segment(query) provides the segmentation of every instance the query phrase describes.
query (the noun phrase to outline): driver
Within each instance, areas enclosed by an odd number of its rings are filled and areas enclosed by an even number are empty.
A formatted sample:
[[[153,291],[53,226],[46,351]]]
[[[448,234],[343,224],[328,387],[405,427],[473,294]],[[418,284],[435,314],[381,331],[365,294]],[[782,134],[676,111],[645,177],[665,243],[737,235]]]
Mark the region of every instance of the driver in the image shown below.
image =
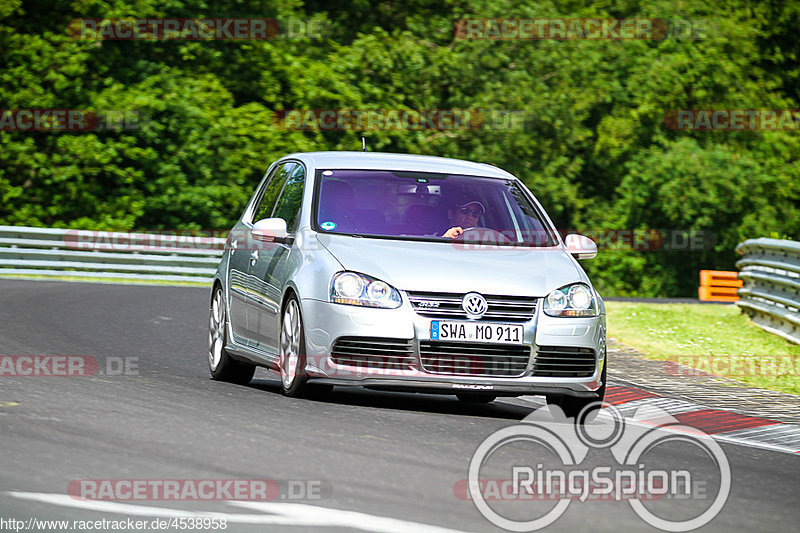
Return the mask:
[[[484,206],[479,200],[471,199],[464,203],[447,210],[450,223],[450,227],[444,232],[443,237],[454,239],[460,236],[467,229],[478,226],[479,219],[486,211]]]

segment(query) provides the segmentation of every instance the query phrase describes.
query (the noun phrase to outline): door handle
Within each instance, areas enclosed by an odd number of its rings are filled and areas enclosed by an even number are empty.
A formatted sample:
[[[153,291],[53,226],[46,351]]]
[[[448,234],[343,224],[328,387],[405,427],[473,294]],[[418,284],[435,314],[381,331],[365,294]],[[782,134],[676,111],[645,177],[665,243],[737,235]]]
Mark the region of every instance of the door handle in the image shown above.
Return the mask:
[[[230,252],[232,256],[235,253],[238,248],[238,240],[234,239],[232,239],[230,243],[231,252]]]
[[[257,261],[259,256],[258,251],[259,250],[253,250],[251,253],[250,258],[250,262],[251,266],[254,266]]]

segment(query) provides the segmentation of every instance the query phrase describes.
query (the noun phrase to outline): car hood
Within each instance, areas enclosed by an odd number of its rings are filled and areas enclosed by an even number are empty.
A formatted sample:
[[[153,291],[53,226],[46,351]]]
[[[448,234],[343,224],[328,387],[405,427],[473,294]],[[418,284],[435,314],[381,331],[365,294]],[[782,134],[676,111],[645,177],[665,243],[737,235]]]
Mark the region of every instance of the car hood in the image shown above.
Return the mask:
[[[367,238],[340,235],[318,234],[317,239],[346,269],[376,277],[403,291],[454,292],[458,293],[474,291],[494,295],[511,294],[519,296],[544,296],[554,289],[579,281],[588,282],[588,278],[573,258],[561,248],[523,248],[492,246],[483,247],[458,243],[409,241]]]

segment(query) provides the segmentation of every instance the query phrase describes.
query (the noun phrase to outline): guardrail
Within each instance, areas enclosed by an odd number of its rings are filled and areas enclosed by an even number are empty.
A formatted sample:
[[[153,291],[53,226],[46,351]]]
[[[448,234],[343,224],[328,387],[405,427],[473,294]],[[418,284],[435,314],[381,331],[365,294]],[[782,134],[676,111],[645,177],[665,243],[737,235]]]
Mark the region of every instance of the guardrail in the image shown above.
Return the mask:
[[[223,252],[225,238],[169,234],[112,232],[9,226],[0,226],[0,275],[116,279],[136,281],[154,281],[208,283],[212,279]]]
[[[737,246],[736,251],[744,257],[735,264],[740,270],[739,277],[745,285],[737,291],[741,298],[736,304],[759,326],[768,331],[796,343],[800,343],[800,242],[761,238],[744,241]]]

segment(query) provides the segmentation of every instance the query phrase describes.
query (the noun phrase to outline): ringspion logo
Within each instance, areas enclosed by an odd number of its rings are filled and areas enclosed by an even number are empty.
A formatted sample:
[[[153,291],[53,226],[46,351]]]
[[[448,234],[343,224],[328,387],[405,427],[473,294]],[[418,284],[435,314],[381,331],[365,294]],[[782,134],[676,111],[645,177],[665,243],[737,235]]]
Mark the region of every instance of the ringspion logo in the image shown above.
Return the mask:
[[[536,531],[553,524],[564,514],[570,505],[596,501],[627,502],[635,514],[651,526],[671,532],[691,531],[708,523],[716,517],[726,503],[731,485],[731,471],[726,455],[718,443],[696,428],[682,424],[663,410],[652,407],[638,409],[633,419],[647,421],[640,425],[628,424],[620,412],[611,404],[593,404],[585,408],[574,421],[565,417],[558,407],[542,407],[529,415],[521,423],[496,431],[481,442],[470,461],[467,480],[456,481],[453,488],[456,497],[471,500],[481,514],[495,526],[511,531]],[[686,470],[684,459],[691,455],[709,464],[709,468]],[[667,465],[668,460],[677,455],[681,458]],[[502,506],[489,504],[496,501],[508,502]],[[590,450],[594,452],[591,460],[587,461]],[[588,415],[598,413],[593,421]]]

